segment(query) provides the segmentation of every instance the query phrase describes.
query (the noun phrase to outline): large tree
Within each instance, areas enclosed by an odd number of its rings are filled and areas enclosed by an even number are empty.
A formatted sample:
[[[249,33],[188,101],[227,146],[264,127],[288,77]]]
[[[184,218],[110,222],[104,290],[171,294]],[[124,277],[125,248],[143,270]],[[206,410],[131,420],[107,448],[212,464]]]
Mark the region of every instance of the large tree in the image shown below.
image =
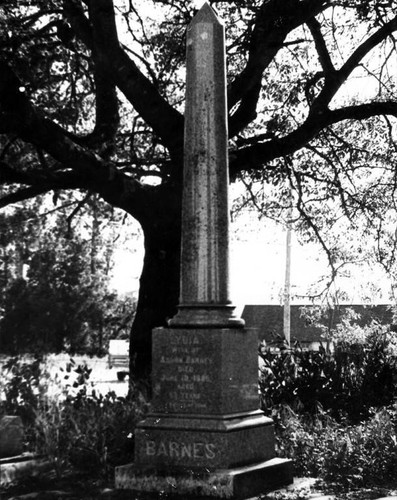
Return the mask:
[[[27,200],[0,212],[0,351],[12,354],[31,352],[58,352],[66,350],[72,354],[77,353],[103,354],[110,337],[125,334],[135,311],[134,300],[128,296],[120,296],[112,289],[110,280],[114,259],[114,250],[120,238],[119,230],[122,213],[100,200],[97,195],[75,201],[71,192],[59,195],[55,209],[51,205],[51,197],[47,195],[38,196],[31,200]]]
[[[181,196],[183,161],[184,40],[186,28],[194,13],[192,3],[184,0],[121,1],[113,0],[8,0],[0,5],[0,123],[1,143],[0,163],[1,207],[49,191],[76,190],[98,194],[110,204],[122,208],[141,224],[145,240],[145,255],[136,317],[132,332],[132,367],[138,377],[144,376],[150,368],[150,331],[175,313],[178,300]],[[229,126],[231,178],[258,178],[281,185],[286,178],[297,192],[299,208],[308,225],[320,235],[308,210],[304,210],[304,194],[311,191],[314,182],[326,186],[318,200],[338,197],[349,216],[366,201],[363,192],[350,189],[346,183],[360,166],[375,162],[374,151],[380,128],[386,157],[393,153],[393,120],[397,115],[397,99],[393,77],[396,69],[395,34],[397,30],[396,0],[242,0],[234,2],[212,2],[227,24]],[[347,83],[356,77],[365,83],[376,82],[376,92],[364,92],[352,101],[352,92]],[[355,124],[362,121],[368,140],[365,147],[359,148],[360,129]]]

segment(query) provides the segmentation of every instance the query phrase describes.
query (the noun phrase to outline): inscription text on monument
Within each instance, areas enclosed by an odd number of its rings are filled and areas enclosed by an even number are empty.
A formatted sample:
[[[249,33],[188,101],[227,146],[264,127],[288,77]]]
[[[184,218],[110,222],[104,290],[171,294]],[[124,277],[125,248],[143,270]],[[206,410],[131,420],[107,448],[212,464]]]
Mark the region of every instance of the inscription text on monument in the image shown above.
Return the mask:
[[[196,442],[163,441],[157,442],[152,440],[147,440],[145,448],[145,453],[147,457],[164,457],[172,459],[181,459],[185,458],[202,459],[213,460],[216,455],[216,446],[214,443]]]
[[[206,412],[207,406],[205,396],[213,380],[212,372],[214,368],[214,358],[208,351],[200,334],[186,336],[176,331],[169,338],[164,352],[159,355],[157,367],[159,374],[155,388],[155,392],[160,390],[167,393],[167,399],[164,410],[169,411],[185,411],[190,412],[199,411]]]

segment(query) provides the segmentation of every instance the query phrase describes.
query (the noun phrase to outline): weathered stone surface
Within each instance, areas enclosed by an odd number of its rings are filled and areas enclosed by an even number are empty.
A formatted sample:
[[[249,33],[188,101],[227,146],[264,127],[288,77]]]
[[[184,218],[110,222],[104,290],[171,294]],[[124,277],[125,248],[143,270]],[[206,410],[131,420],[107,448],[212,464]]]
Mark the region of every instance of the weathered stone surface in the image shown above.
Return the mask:
[[[239,491],[246,480],[244,474],[235,476],[228,471],[243,467],[253,467],[267,475],[270,469],[263,465],[275,458],[275,450],[273,422],[259,410],[257,340],[255,331],[215,328],[166,329],[160,328],[153,331],[153,385],[154,393],[152,411],[138,426],[135,433],[135,468],[139,489],[150,482],[147,476],[146,468],[152,469],[149,478],[157,471],[168,478],[169,471],[178,476],[178,487],[187,488],[189,481],[185,475],[200,474],[204,471],[211,472],[215,478],[227,478],[229,486],[223,488],[217,483],[216,491]],[[275,477],[261,479],[258,484],[274,481],[277,486],[288,484],[292,477],[291,461],[285,460],[279,463]],[[200,479],[199,485],[193,488],[206,491]],[[155,484],[163,485],[161,476]]]
[[[6,415],[0,419],[0,458],[20,455],[23,450],[23,444],[24,430],[21,418],[17,416],[8,416]]]
[[[225,84],[225,71],[223,62],[224,46],[224,29],[210,6],[206,4],[192,22],[187,32],[187,49],[186,64],[189,69],[186,82],[185,143],[183,222],[182,277],[181,304],[189,303],[229,304],[228,233],[229,214],[228,209],[227,159],[227,134]]]
[[[37,476],[52,469],[53,467],[49,460],[42,457],[38,457],[26,455],[14,460],[6,459],[0,459],[0,486],[7,486],[23,478]]]
[[[171,493],[176,494],[182,498],[188,498],[189,496],[237,499],[247,499],[271,489],[291,482],[293,473],[291,461],[276,458],[256,465],[211,472],[197,472],[186,470],[182,473],[170,469],[161,471],[157,468],[143,467],[138,467],[132,464],[116,468],[116,487],[139,491]]]
[[[158,328],[153,331],[152,381],[153,385],[152,411],[144,421],[138,424],[135,434],[135,464],[116,468],[116,487],[149,492],[163,492],[177,494],[182,498],[205,496],[224,498],[248,498],[272,488],[292,482],[292,463],[288,460],[275,458],[273,422],[259,410],[258,381],[258,343],[256,331],[243,329],[244,322],[235,316],[229,297],[229,274],[227,128],[224,41],[224,29],[211,7],[206,2],[189,27],[187,37],[187,91],[185,118],[185,148],[181,272],[181,292],[177,315],[169,322],[170,328]]]
[[[244,415],[234,418],[215,419],[193,418],[181,418],[153,415],[141,423],[135,434],[136,458],[136,463],[140,465],[148,465],[186,467],[194,469],[206,468],[210,470],[230,468],[260,462],[274,457],[274,439],[273,422],[258,411],[251,415]]]
[[[166,329],[160,328],[153,331],[153,370],[152,374],[154,411],[183,414],[221,415],[253,411],[259,407],[258,382],[257,334],[253,331],[238,329]]]
[[[229,233],[228,172],[228,145],[225,66],[224,28],[211,7],[206,2],[188,28],[186,61],[187,67],[185,125],[184,162],[184,176],[182,222],[181,284],[179,314],[169,322],[173,326],[241,326],[245,323],[234,315],[234,308],[231,304],[229,286]]]

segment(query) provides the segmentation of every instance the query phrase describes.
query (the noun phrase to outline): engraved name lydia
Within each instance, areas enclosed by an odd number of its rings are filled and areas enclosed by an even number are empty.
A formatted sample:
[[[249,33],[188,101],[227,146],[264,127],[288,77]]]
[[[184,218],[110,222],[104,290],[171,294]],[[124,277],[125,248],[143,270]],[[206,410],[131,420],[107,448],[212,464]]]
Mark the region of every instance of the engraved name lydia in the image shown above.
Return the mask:
[[[162,355],[159,362],[166,364],[181,364],[183,363],[189,365],[210,365],[212,362],[212,358],[207,356],[200,356],[200,339],[196,336],[189,336],[181,334],[182,335],[173,335],[170,339],[170,347],[169,351],[166,355]]]
[[[214,459],[216,455],[216,445],[213,443],[206,443],[200,442],[186,443],[173,441],[165,442],[156,442],[150,440],[146,442],[145,450],[146,456],[151,456],[181,459],[185,458],[204,459]]]
[[[167,365],[179,365],[177,371],[191,373],[195,372],[197,367],[207,367],[213,363],[212,357],[200,355],[201,348],[200,343],[200,339],[196,336],[189,336],[181,334],[182,335],[173,335],[170,339],[170,345],[166,353],[160,356],[160,363]]]
[[[159,362],[164,368],[159,378],[160,384],[167,384],[167,401],[166,405],[169,410],[176,411],[183,409],[190,411],[206,409],[206,403],[202,396],[207,391],[202,384],[207,384],[212,382],[211,372],[214,362],[213,357],[208,355],[208,351],[203,349],[203,342],[199,335],[174,334],[169,338],[169,342],[160,357]]]

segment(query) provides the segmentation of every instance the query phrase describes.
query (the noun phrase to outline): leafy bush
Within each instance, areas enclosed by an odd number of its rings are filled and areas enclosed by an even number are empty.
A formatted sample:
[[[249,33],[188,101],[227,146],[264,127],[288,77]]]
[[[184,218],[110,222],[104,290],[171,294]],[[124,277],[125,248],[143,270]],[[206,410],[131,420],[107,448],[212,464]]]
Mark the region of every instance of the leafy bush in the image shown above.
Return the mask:
[[[260,382],[263,405],[275,422],[277,451],[279,455],[292,458],[294,462],[296,475],[311,475],[345,488],[383,486],[393,482],[397,468],[397,407],[391,405],[396,399],[397,364],[394,334],[383,327],[372,325],[365,333],[365,342],[357,343],[349,342],[350,338],[346,331],[342,342],[342,332],[338,330],[339,340],[335,352],[328,352],[322,347],[317,351],[305,351],[298,345],[278,351],[262,346],[260,352],[262,363]]]
[[[285,404],[273,409],[272,416],[275,422],[277,447],[279,455],[293,458],[296,475],[311,475],[322,478],[328,482],[347,487],[361,487],[384,486],[396,480],[395,473],[397,469],[397,410],[395,406],[382,409],[372,414],[371,418],[365,422],[355,425],[349,425],[336,421],[318,407],[317,413],[313,416],[298,414]]]
[[[11,375],[2,389],[6,399],[0,406],[0,413],[20,415],[25,423],[27,441],[26,446],[28,450],[44,454],[50,458],[59,477],[70,466],[86,471],[98,473],[107,473],[113,466],[133,460],[133,433],[136,423],[142,419],[148,405],[142,395],[137,390],[128,397],[119,397],[113,392],[102,395],[93,390],[89,383],[90,371],[86,365],[76,365],[72,359],[63,372],[63,379],[74,375],[74,381],[68,387],[60,388],[57,394],[49,395],[48,386],[56,384],[56,380],[52,380],[43,368],[40,359],[25,363],[14,357],[5,365]]]
[[[83,388],[76,396],[71,397],[62,402],[52,399],[41,405],[36,415],[35,427],[36,449],[50,457],[60,475],[65,468],[71,464],[75,469],[99,473],[108,471],[114,466],[133,460],[133,431],[137,422],[142,418],[146,405],[144,401],[137,398],[131,398],[117,397],[114,391],[102,396],[93,390],[90,394]]]
[[[260,355],[262,362],[260,381],[263,407],[268,412],[274,405],[286,404],[295,410],[314,414],[318,403],[325,409],[331,411],[332,416],[339,418],[346,416],[353,422],[357,422],[369,416],[371,407],[378,407],[391,404],[396,396],[397,362],[393,342],[393,334],[384,328],[376,325],[372,330],[365,343],[356,345],[340,344],[336,347],[335,352],[327,352],[321,345],[319,351],[304,350],[298,345],[275,352],[270,347],[261,346]]]
[[[45,396],[47,389],[48,374],[42,371],[42,358],[37,357],[32,361],[24,361],[17,357],[12,357],[4,364],[2,369],[4,376],[1,389],[5,397],[4,401],[0,401],[1,414],[16,415],[21,417],[25,425],[30,425],[34,420],[36,412],[38,408],[39,402]]]

